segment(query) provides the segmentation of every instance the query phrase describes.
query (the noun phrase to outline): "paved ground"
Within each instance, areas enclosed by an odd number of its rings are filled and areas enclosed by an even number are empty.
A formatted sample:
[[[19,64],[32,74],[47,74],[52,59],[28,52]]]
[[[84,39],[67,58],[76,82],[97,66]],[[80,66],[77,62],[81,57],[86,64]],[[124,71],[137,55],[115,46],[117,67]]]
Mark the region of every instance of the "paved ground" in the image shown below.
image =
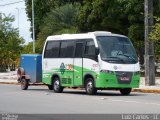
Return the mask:
[[[60,114],[64,113],[69,114],[81,114],[79,113],[91,114],[102,113],[100,114],[113,113],[147,113],[159,113],[160,111],[160,94],[142,93],[133,92],[130,96],[121,96],[119,92],[120,91],[108,91],[98,92],[98,95],[92,96],[86,95],[84,90],[74,90],[66,89],[65,88],[64,93],[55,93],[51,91],[48,90],[47,87],[41,86],[29,86],[29,90],[23,91],[25,90],[20,90],[20,86],[18,85],[10,85],[0,84],[0,113],[21,113],[36,114],[46,113],[44,114],[51,113],[56,113]]]

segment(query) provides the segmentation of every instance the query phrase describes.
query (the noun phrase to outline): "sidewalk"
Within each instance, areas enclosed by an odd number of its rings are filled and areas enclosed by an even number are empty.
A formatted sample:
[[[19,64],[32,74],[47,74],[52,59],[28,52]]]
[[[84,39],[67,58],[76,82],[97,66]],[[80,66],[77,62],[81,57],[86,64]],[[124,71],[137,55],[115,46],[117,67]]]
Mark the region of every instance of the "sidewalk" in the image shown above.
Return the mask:
[[[160,93],[160,77],[156,77],[155,79],[156,79],[155,83],[156,81],[156,85],[154,86],[146,86],[145,83],[145,79],[146,78],[142,77],[140,79],[140,84],[139,88],[137,88],[133,89],[134,92],[138,92],[151,93]]]
[[[17,80],[17,71],[10,71],[6,72],[0,72],[0,83],[3,84],[1,83],[6,84],[17,84],[18,83]]]
[[[145,78],[143,77],[141,77],[140,83],[140,87],[132,90],[134,92],[138,92],[153,93],[160,93],[160,77],[156,78],[156,85],[154,86],[145,86]],[[17,72],[15,71],[7,71],[9,72],[0,73],[0,84],[19,84],[17,81]]]
[[[136,88],[131,91],[136,92],[150,93],[160,93],[160,85],[150,86],[140,85],[139,88]]]

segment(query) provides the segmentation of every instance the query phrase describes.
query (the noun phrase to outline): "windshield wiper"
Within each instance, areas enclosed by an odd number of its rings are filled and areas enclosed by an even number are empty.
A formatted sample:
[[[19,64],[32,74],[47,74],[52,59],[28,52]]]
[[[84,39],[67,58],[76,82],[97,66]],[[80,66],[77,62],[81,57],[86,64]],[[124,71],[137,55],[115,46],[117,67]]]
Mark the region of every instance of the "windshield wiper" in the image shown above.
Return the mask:
[[[120,53],[118,53],[117,56],[121,55],[126,57],[136,62],[137,62],[134,57],[124,54]]]
[[[124,64],[125,62],[122,58],[118,57],[106,57],[108,58],[103,58],[103,60],[112,61],[122,61]]]

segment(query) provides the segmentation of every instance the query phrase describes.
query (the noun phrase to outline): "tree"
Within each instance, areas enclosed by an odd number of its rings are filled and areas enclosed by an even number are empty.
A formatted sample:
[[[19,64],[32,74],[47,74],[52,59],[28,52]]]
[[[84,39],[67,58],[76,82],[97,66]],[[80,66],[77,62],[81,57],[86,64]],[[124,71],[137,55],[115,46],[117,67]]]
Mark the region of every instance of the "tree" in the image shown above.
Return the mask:
[[[44,20],[46,17],[46,16],[51,10],[69,3],[73,3],[72,4],[76,2],[78,2],[82,3],[83,0],[45,0],[45,3],[44,0],[34,0],[35,17],[35,36],[37,40],[38,35],[41,30],[41,25],[42,25]],[[32,0],[25,0],[26,10],[27,16],[28,14],[29,21],[33,22],[32,21]]]
[[[37,34],[39,33],[41,24],[42,24],[43,20],[43,17],[44,19],[46,15],[50,10],[52,8],[55,6],[55,0],[46,0],[44,3],[44,0],[34,0],[35,17],[34,19],[35,21],[35,36],[37,39]],[[26,11],[30,22],[31,21],[32,23],[32,0],[25,0],[26,7]]]
[[[25,54],[33,54],[33,42],[29,42],[27,45],[23,45],[23,49],[22,53]]]
[[[77,25],[76,26],[77,22],[76,19],[78,15],[79,7],[81,5],[77,4],[67,4],[56,8],[52,10],[51,11],[51,12],[47,14],[46,19],[44,19],[43,25],[40,26],[41,30],[38,35],[38,38],[36,42],[36,52],[41,53],[43,48],[44,42],[47,37],[47,36],[59,34],[70,33],[77,33],[79,31]],[[76,7],[73,6],[76,5]]]
[[[140,53],[141,58],[143,58],[143,49],[141,49],[144,39],[144,27],[143,2],[145,1],[141,0],[89,0],[91,1],[85,0],[78,17],[78,22],[80,30],[80,31],[84,32],[89,31],[95,31],[99,30],[102,31],[102,30],[106,31],[110,31],[114,33],[123,34],[129,36],[129,37],[132,41],[133,42],[135,47],[140,50],[141,55]]]
[[[150,36],[149,36],[152,41],[154,42],[155,56],[156,56],[158,57],[154,59],[158,60],[159,57],[160,59],[160,45],[159,47],[160,41],[160,35],[159,37],[160,29],[160,14],[159,16],[160,10],[160,1],[159,0],[155,0],[153,1],[154,3],[154,16],[156,16],[158,17],[154,17],[154,21],[155,23],[153,27],[153,31],[151,32]]]
[[[153,30],[150,35],[150,39],[154,41],[155,49],[155,53],[156,55],[160,55],[160,33],[159,35],[160,31],[160,18],[156,18],[156,22],[154,26],[153,25]]]
[[[0,65],[7,65],[15,63],[16,60],[20,54],[20,53],[22,49],[22,48],[21,44],[23,43],[23,39],[18,37],[18,33],[17,29],[16,29],[11,26],[11,22],[15,21],[14,20],[13,16],[9,15],[7,16],[4,14],[0,14],[0,45],[1,43],[0,50]]]
[[[53,31],[54,27],[49,26],[50,22],[52,22],[52,19],[50,18],[51,21],[47,20],[48,17],[52,15],[50,15],[47,14],[51,13],[52,10],[52,13],[55,8],[58,15],[59,11],[58,10],[59,7],[69,3],[73,4],[77,2],[82,3],[83,0],[46,0],[44,3],[44,0],[34,0],[35,18],[35,30],[36,44],[35,42],[36,49],[36,53],[42,53],[42,49],[44,44],[44,40],[45,40],[47,36],[54,34],[55,34]],[[26,11],[30,22],[31,21],[32,23],[32,0],[25,0],[26,7]],[[59,30],[56,34],[65,33],[67,32],[74,33],[77,31],[77,27],[71,26],[73,27],[68,28],[64,27],[61,31]],[[25,45],[24,48],[23,52],[26,53],[32,53],[31,49],[32,49],[31,43],[28,44],[30,45]],[[61,16],[63,14],[62,12]],[[45,26],[46,25],[48,26]]]

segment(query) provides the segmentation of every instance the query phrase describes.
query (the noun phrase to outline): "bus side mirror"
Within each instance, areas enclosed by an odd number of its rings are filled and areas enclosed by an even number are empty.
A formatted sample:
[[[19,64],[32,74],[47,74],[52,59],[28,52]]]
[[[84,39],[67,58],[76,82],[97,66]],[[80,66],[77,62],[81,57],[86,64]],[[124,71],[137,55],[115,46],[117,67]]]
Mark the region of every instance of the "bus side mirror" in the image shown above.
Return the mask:
[[[96,56],[99,55],[99,51],[100,53],[99,48],[95,48],[95,54]]]

